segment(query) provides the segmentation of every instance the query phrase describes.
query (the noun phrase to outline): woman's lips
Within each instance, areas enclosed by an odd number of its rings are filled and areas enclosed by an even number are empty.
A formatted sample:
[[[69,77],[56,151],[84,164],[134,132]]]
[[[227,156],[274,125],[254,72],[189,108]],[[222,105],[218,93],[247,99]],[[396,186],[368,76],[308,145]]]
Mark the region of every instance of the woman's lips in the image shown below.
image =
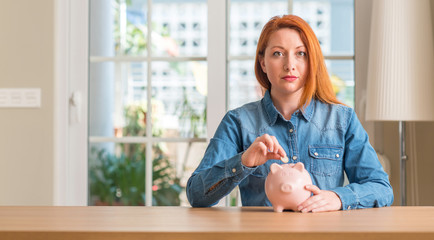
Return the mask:
[[[287,81],[292,82],[298,79],[298,77],[296,76],[290,75],[286,75],[288,76],[284,76],[283,79]]]

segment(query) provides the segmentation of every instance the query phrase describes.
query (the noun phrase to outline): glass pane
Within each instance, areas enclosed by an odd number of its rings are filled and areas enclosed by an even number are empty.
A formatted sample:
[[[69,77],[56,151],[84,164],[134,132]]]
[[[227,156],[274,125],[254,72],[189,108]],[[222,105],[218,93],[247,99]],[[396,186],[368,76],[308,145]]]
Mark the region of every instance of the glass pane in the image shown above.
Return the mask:
[[[112,0],[110,1],[90,1],[90,56],[98,56],[111,57],[117,55],[146,56],[147,50],[147,0]]]
[[[156,108],[153,114],[155,121],[153,127],[153,131],[158,132],[160,137],[206,137],[206,106],[207,84],[207,67],[206,62],[190,61],[192,62],[153,62],[152,67],[152,86],[153,98],[156,103]]]
[[[119,16],[119,3],[116,3],[116,1],[89,1],[90,12],[89,19],[89,39],[90,37],[89,46],[89,50],[90,56],[99,56],[110,57],[115,56],[116,46],[115,42],[119,42],[119,25],[118,16],[116,19],[115,15]]]
[[[104,62],[100,63],[90,63],[89,100],[89,136],[117,137],[128,136],[145,136],[146,130],[145,126],[146,120],[147,98],[147,64],[142,62],[108,63]]]
[[[311,1],[294,0],[294,14],[299,16],[308,22],[314,31],[321,45],[322,49],[324,55],[354,55],[354,1],[350,0],[345,1],[341,0],[309,0]]]
[[[329,73],[331,77],[332,84],[338,99],[347,105],[354,108],[354,93],[355,89],[354,72],[354,60],[327,60],[326,63]]]
[[[153,43],[152,54],[155,56],[169,56],[173,57],[180,56],[206,56],[207,52],[207,21],[208,17],[207,6],[207,0],[152,0],[152,14],[153,28],[152,39]]]
[[[114,23],[115,49],[116,55],[146,56],[147,51],[147,31],[148,27],[147,16],[147,0],[111,0],[114,7]]]
[[[230,0],[230,22],[229,26],[230,30],[230,45],[229,50],[230,56],[243,55],[247,55],[254,56],[256,52],[256,47],[259,36],[263,26],[271,17],[288,13],[288,0]]]
[[[154,156],[153,165],[153,184],[152,188],[153,196],[153,206],[190,206],[186,196],[185,189],[188,179],[199,164],[205,151],[207,144],[205,143],[186,143],[160,142],[153,145],[153,152]]]
[[[243,104],[261,99],[262,95],[261,87],[260,86],[256,79],[254,71],[254,60],[247,60],[245,61],[230,61],[229,66],[229,102],[229,109],[233,109],[242,106]]]
[[[144,205],[146,201],[145,193],[146,157],[146,144],[112,143],[91,143],[89,157],[89,205]],[[185,193],[185,189],[188,179],[200,162],[207,145],[206,143],[188,143],[160,142],[153,145],[153,163],[152,204],[155,206],[189,206]]]
[[[89,205],[145,205],[145,183],[146,161],[146,145],[138,144],[98,143],[90,143],[89,148]]]
[[[295,0],[293,3],[293,12],[307,21],[311,26],[315,32],[320,42],[324,55],[354,55],[354,1],[330,0],[316,0],[309,1]],[[263,26],[269,18],[276,15],[287,14],[287,1],[280,1],[232,0],[230,7],[230,56],[234,57],[246,55],[254,57],[256,50],[257,41]],[[229,61],[229,76],[228,80],[229,88],[229,110],[242,105],[242,104],[260,99],[262,95],[254,74],[254,60],[249,61]],[[326,61],[329,69],[338,98],[346,104],[350,106],[354,106],[354,60],[334,60],[332,61]]]

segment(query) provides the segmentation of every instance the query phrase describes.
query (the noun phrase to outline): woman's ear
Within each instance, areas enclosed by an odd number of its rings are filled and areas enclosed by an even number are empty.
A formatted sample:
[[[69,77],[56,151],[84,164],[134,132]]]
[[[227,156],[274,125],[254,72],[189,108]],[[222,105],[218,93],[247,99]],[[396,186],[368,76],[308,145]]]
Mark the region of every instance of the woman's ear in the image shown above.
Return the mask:
[[[259,56],[259,61],[261,68],[264,73],[267,73],[265,65],[264,57],[263,56]]]

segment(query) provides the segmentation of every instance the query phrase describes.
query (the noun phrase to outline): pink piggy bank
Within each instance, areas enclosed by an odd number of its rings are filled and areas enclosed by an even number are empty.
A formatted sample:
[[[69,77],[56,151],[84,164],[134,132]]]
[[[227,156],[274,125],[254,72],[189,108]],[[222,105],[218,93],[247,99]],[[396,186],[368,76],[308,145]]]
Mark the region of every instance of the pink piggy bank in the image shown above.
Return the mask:
[[[267,177],[265,183],[265,191],[268,198],[273,206],[275,212],[281,212],[285,209],[289,209],[294,211],[298,211],[297,206],[310,197],[311,192],[305,189],[305,185],[312,184],[311,177],[304,167],[303,163],[299,162],[295,164],[288,164],[280,165],[274,162],[270,167],[270,172]]]

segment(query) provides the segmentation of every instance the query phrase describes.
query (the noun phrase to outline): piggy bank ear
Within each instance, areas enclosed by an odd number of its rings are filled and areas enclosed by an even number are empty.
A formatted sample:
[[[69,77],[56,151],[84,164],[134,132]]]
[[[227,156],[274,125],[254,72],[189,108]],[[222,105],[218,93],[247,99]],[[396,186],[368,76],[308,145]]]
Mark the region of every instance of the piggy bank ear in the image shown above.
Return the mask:
[[[273,174],[281,170],[282,168],[283,167],[276,163],[273,163],[270,167],[271,174],[272,172]]]
[[[304,168],[304,164],[301,162],[299,162],[295,164],[294,168],[300,171],[301,172],[302,172]]]

